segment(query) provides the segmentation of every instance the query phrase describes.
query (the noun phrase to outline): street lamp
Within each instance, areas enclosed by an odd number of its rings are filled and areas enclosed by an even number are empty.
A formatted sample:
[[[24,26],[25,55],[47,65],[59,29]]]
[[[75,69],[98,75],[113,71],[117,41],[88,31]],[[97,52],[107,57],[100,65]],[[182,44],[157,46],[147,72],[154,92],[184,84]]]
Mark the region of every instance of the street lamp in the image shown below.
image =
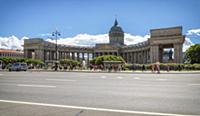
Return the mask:
[[[57,42],[58,36],[60,36],[61,35],[59,31],[58,33],[57,29],[56,31],[52,33],[52,36],[54,36],[56,40],[56,47],[55,45],[56,56],[55,69],[56,72],[58,68],[58,63],[57,59],[58,61],[57,54],[58,50],[57,49]]]

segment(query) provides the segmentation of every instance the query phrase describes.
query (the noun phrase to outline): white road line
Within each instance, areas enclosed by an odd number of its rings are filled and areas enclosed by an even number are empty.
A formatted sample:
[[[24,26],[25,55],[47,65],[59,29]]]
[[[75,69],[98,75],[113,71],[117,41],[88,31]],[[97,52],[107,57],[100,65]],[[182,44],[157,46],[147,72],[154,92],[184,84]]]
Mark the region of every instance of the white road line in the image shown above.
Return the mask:
[[[139,80],[141,78],[139,77],[135,77],[133,78]]]
[[[155,79],[158,81],[166,81],[168,79]]]
[[[15,84],[5,83],[0,83],[0,85],[4,85],[8,86],[6,85],[11,86],[9,85],[14,86],[12,85],[17,86]]]
[[[48,88],[56,88],[56,86],[44,85],[38,85],[24,84],[17,84],[17,86],[24,87],[35,87]]]
[[[198,115],[194,115],[178,114],[167,113],[151,112],[138,111],[124,110],[111,109],[101,108],[88,107],[78,106],[62,105],[54,104],[41,103],[31,102],[20,101],[6,100],[0,100],[0,102],[9,103],[21,104],[28,105],[44,106],[50,107],[65,108],[76,109],[89,110],[96,111],[113,112],[122,113],[137,114],[147,115],[162,116],[196,116]]]
[[[119,79],[123,79],[123,77],[118,76],[117,78]]]
[[[105,79],[107,77],[105,76],[101,76],[101,78]]]
[[[64,79],[46,79],[44,80],[53,81],[68,81],[73,82],[77,80]]]
[[[190,83],[192,84],[188,84],[188,86],[200,86],[200,84]]]

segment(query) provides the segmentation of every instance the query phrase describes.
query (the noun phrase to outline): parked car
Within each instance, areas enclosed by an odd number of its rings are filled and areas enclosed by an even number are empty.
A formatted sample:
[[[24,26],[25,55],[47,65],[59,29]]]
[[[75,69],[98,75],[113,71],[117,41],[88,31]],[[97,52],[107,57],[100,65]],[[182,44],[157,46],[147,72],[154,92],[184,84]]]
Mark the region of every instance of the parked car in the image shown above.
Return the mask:
[[[9,71],[27,71],[27,64],[25,63],[16,63],[12,64],[9,68]]]

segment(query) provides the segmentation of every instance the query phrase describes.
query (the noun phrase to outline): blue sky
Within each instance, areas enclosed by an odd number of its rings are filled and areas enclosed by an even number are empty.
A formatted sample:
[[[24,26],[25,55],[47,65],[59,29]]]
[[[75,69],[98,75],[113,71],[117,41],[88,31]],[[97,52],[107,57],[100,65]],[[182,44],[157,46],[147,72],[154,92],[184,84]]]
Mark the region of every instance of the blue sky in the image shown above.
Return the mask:
[[[37,37],[43,34],[49,33],[53,32],[56,28],[60,31],[63,37],[71,37],[81,33],[85,33],[94,35],[97,34],[103,34],[107,33],[114,22],[116,16],[120,25],[126,33],[144,36],[148,34],[150,29],[157,28],[176,26],[183,26],[183,33],[186,34],[188,30],[200,28],[200,0],[0,0],[0,35],[1,37],[14,35],[18,37],[28,36],[29,37]],[[200,43],[200,36],[191,33],[191,40],[195,43]]]

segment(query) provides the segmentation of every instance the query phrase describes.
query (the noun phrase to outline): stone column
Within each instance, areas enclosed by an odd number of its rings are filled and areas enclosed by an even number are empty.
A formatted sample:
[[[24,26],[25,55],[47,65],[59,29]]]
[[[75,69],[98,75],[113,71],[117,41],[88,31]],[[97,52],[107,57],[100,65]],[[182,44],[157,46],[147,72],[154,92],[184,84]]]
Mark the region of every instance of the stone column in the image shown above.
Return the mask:
[[[62,58],[65,59],[65,52],[63,50],[63,53]]]
[[[124,59],[127,63],[127,54],[128,53],[124,52]]]
[[[71,59],[71,52],[68,52],[68,58]]]
[[[64,53],[64,59],[68,58],[67,57],[67,53],[65,51]]]
[[[133,57],[134,61],[133,63],[136,63],[136,53],[135,51],[133,55],[134,59]]]
[[[61,59],[64,59],[64,52],[62,50],[61,55]]]
[[[141,64],[142,62],[141,53],[143,52],[139,51],[138,54],[138,63]]]
[[[47,58],[47,52],[48,51],[44,50],[44,62],[46,62]]]
[[[84,53],[82,53],[82,60],[85,60]]]
[[[155,63],[155,62],[159,61],[159,46],[157,45],[153,45],[155,46],[151,46],[150,51],[150,57],[151,63]]]
[[[147,50],[146,53],[146,63],[150,63],[148,62],[149,60],[149,50]]]
[[[72,60],[75,60],[75,54],[76,53],[72,52]]]
[[[80,61],[80,56],[79,58],[80,54],[79,51],[78,53],[77,51],[77,61]]]
[[[127,55],[126,58],[127,56],[126,60],[127,58],[127,63],[130,63],[130,56],[129,58],[130,53],[128,52],[127,51]]]
[[[144,64],[144,51],[141,51],[140,57],[141,61],[141,64]]]
[[[36,59],[38,59],[44,61],[44,50],[42,50],[38,49],[40,50],[35,50],[35,55]]]
[[[24,56],[25,58],[29,58],[28,53],[29,51],[28,50],[24,50]]]
[[[183,57],[182,48],[182,44],[174,44],[174,62],[177,63],[183,63]]]
[[[54,61],[56,58],[56,54],[55,56],[56,52],[54,51],[52,51],[53,59]]]
[[[162,62],[163,62],[163,48],[160,48],[159,51],[159,61]]]
[[[120,54],[123,59],[125,60],[124,53],[125,52],[121,52]]]
[[[99,53],[97,51],[95,54],[95,57],[98,57],[99,55]]]
[[[68,59],[68,52],[65,52],[65,59]]]
[[[132,62],[132,52],[129,52],[129,60],[131,64]]]
[[[135,55],[137,56],[135,56],[136,58],[136,64],[138,64],[139,63],[138,58],[138,50]]]
[[[147,63],[145,62],[146,60],[146,55],[145,51],[146,53],[145,49],[142,53],[143,53],[143,64]]]
[[[49,54],[48,58],[49,62],[51,59],[51,51],[48,51],[48,56]]]
[[[46,60],[50,61],[49,60],[49,51],[47,51],[46,54]]]
[[[61,51],[58,51],[58,57],[57,55],[58,59],[59,61],[61,58],[61,53],[62,55]]]
[[[89,67],[89,53],[87,53],[87,64]]]
[[[96,57],[94,51],[92,54],[92,58],[94,59]]]
[[[132,52],[132,59],[131,57],[132,61],[132,65],[134,62],[134,52]]]

